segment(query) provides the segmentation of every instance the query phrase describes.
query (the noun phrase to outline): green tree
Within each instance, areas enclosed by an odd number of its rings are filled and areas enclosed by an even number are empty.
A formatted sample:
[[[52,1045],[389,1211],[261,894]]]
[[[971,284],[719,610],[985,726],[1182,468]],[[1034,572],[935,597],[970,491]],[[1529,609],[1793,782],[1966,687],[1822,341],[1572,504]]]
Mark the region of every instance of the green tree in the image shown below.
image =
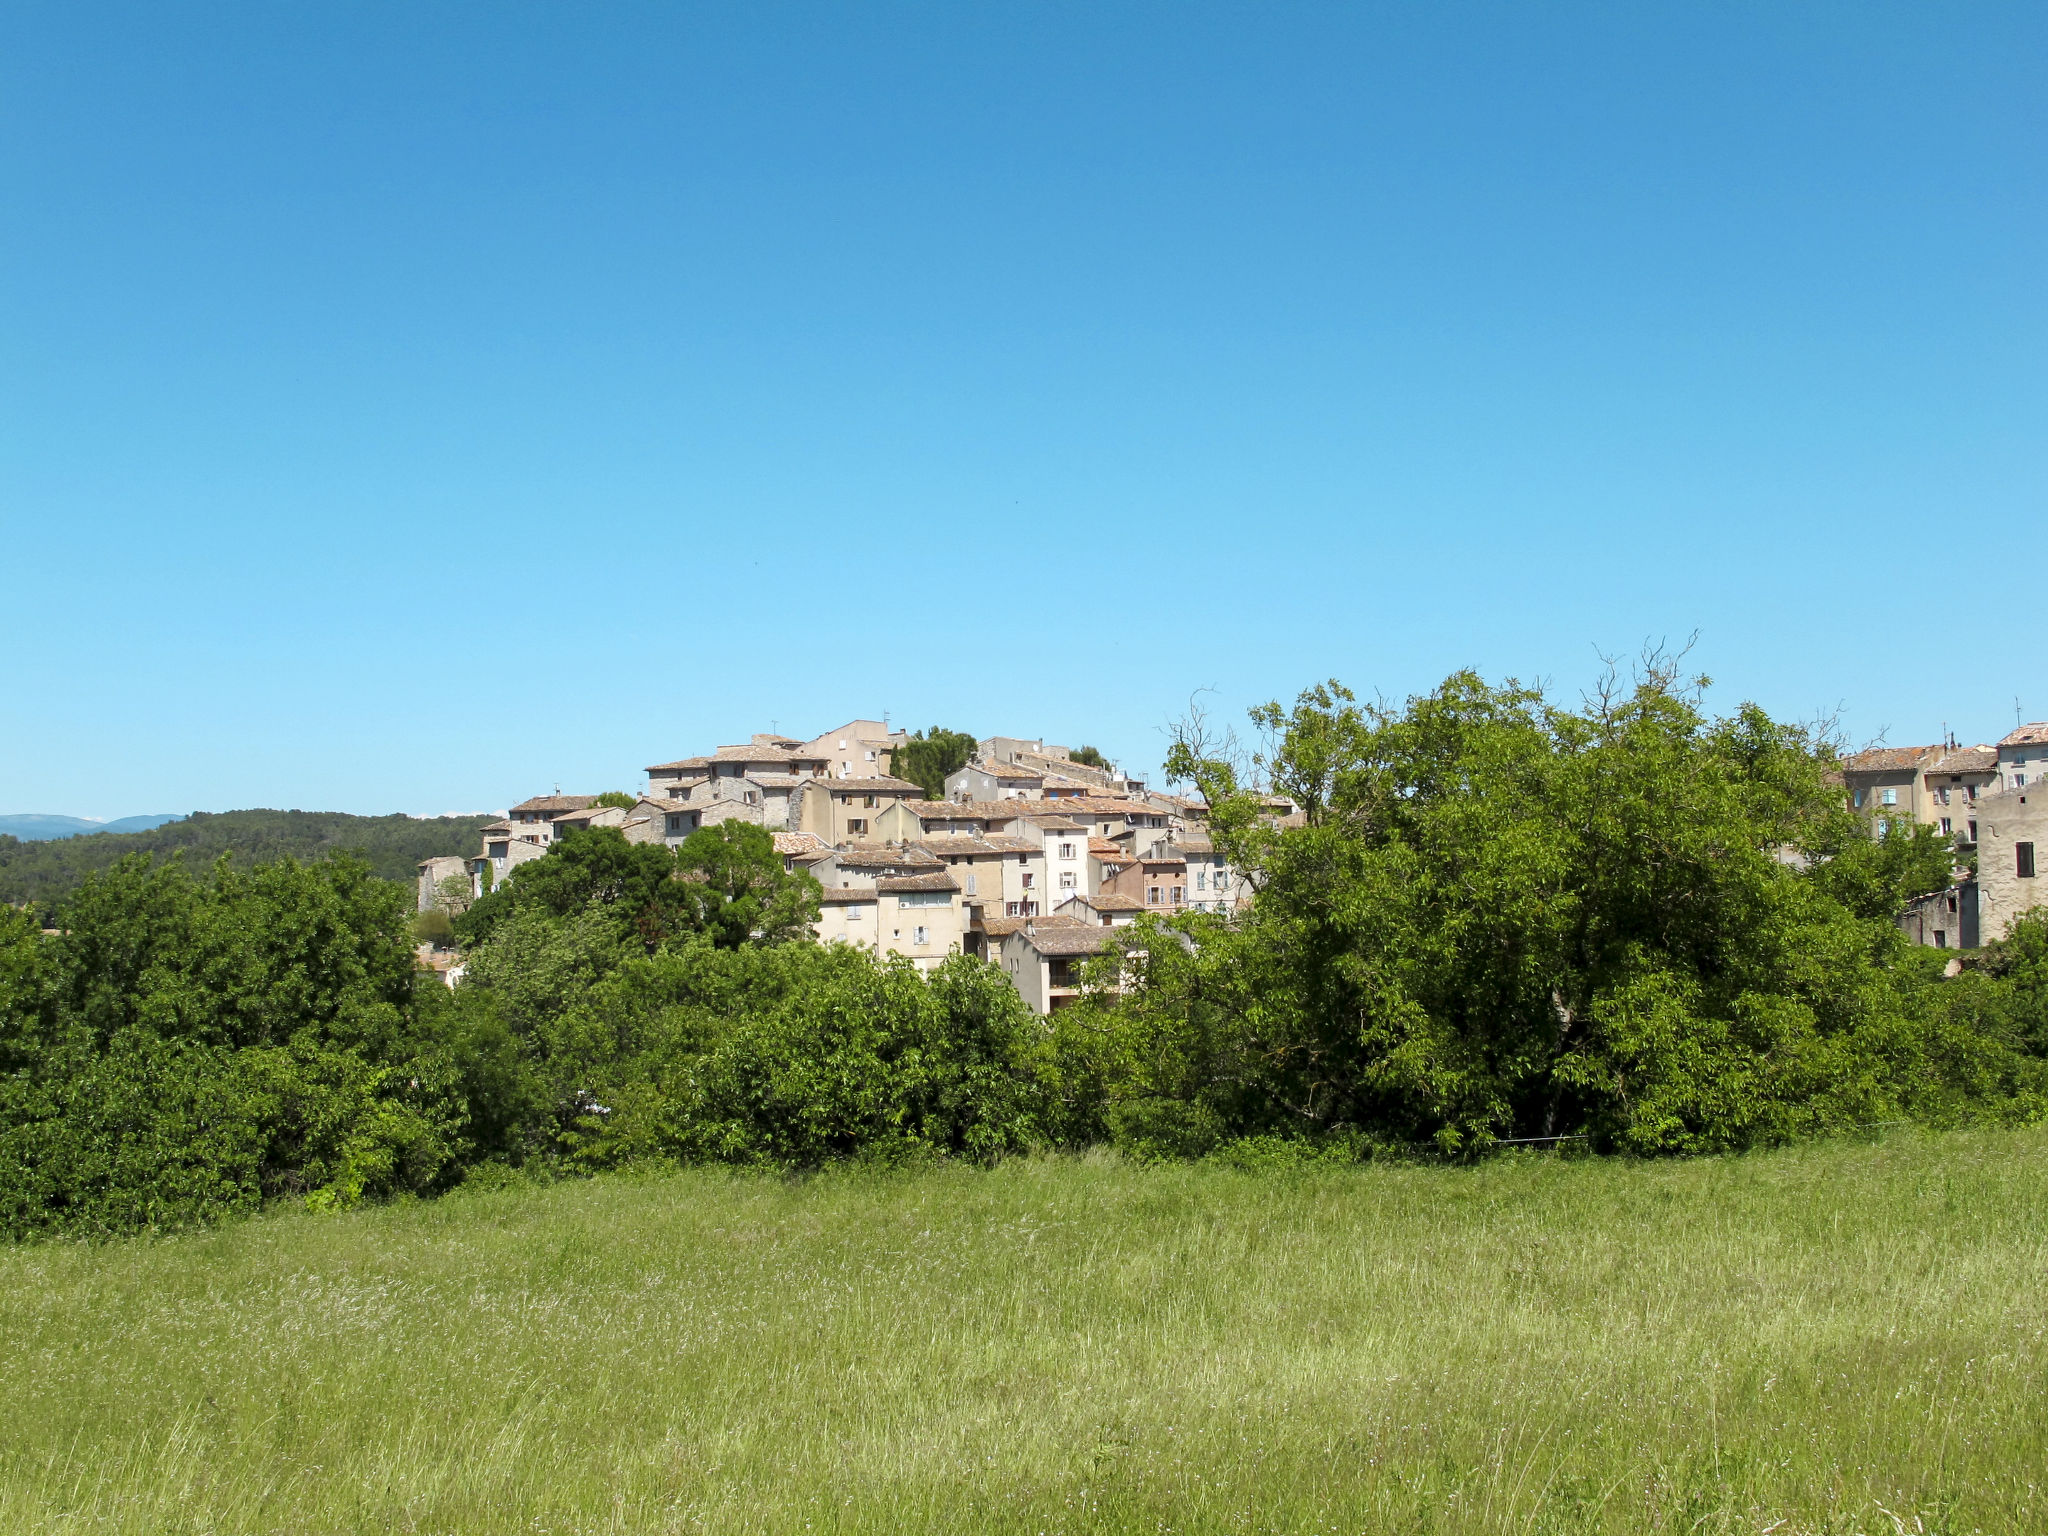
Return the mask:
[[[595,797],[594,804],[601,807],[614,808],[630,810],[638,803],[636,797],[622,791],[606,791]]]
[[[895,752],[892,770],[897,776],[918,784],[925,789],[927,800],[943,799],[945,778],[968,764],[977,748],[977,739],[970,734],[934,726],[930,730],[913,733],[904,745]]]
[[[1166,767],[1209,799],[1213,834],[1258,893],[1242,921],[1184,919],[1172,944],[1137,929],[1129,942],[1138,985],[1089,1009],[1115,1026],[1082,1062],[1104,1082],[1110,1112],[1213,1125],[1216,1134],[1290,1130],[1467,1148],[1501,1138],[1576,1135],[1639,1152],[1743,1146],[1946,1103],[1958,1060],[1918,993],[1894,916],[1904,901],[1947,882],[1947,864],[1914,832],[1879,839],[1842,804],[1828,744],[1748,706],[1716,720],[1669,666],[1653,665],[1634,687],[1609,687],[1575,711],[1531,689],[1461,674],[1403,708],[1368,706],[1334,683],[1253,712],[1273,747],[1243,766],[1190,737],[1177,743]],[[1305,826],[1277,828],[1246,785],[1264,777],[1303,808]],[[1987,1034],[1970,1049],[1991,1053],[2023,1077],[2007,1046]]]
[[[1111,766],[1110,762],[1098,749],[1091,745],[1085,745],[1070,752],[1071,761],[1103,770],[1108,770]]]

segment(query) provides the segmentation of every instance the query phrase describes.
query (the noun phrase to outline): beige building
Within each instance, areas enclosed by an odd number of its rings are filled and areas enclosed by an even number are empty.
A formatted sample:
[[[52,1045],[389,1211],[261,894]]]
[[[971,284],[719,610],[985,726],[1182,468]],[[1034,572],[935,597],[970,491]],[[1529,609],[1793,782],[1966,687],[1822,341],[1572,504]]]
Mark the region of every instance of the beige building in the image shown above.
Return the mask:
[[[937,872],[882,878],[869,887],[828,889],[821,898],[821,915],[815,931],[822,942],[849,942],[878,954],[908,956],[924,971],[936,970],[950,954],[962,953],[964,930],[957,887],[949,873]]]
[[[1115,928],[1079,922],[1061,923],[1054,919],[1041,919],[1020,924],[1004,934],[993,956],[1028,1006],[1043,1015],[1071,1004],[1082,992],[1082,969],[1088,960],[1112,947]]]
[[[923,801],[923,788],[911,782],[889,776],[814,779],[802,785],[797,812],[788,829],[808,832],[831,844],[875,838],[874,822],[881,811],[905,801]]]
[[[645,838],[637,838],[628,830],[629,841],[661,841],[672,846],[679,845],[701,827],[719,825],[730,820],[760,826],[766,826],[762,806],[735,799],[709,798],[678,800],[647,795],[638,801],[631,814],[632,819],[644,819],[649,831]]]
[[[1996,791],[2000,782],[1997,749],[1989,746],[1950,748],[1922,774],[1923,793],[1920,803],[1926,807],[1927,818],[1963,846],[1974,844],[1977,838],[1976,809],[1982,795]]]
[[[1187,859],[1183,855],[1162,850],[1151,855],[1136,858],[1104,883],[1103,890],[1136,899],[1146,911],[1169,913],[1183,909],[1187,904]]]
[[[892,772],[894,751],[907,740],[908,732],[891,728],[885,721],[853,720],[839,728],[793,746],[806,759],[822,763],[821,776],[836,778],[885,777]]]
[[[2017,728],[1999,741],[1996,748],[2001,786],[2008,790],[2039,786],[2044,776],[2048,776],[2048,722],[2035,722]]]
[[[580,811],[594,806],[597,796],[553,794],[533,797],[511,808],[507,815],[515,840],[537,843],[544,846],[554,839],[554,820],[565,813]]]
[[[874,888],[880,879],[940,872],[945,867],[937,857],[916,846],[869,843],[847,843],[830,850],[811,866],[813,875],[827,888],[849,889]]]
[[[1939,745],[1899,748],[1875,748],[1852,754],[1842,761],[1842,779],[1852,808],[1866,813],[1881,823],[1890,820],[1924,820],[1923,774],[1944,752]]]
[[[2032,782],[1982,797],[1978,810],[1979,829],[1977,883],[1981,938],[1985,943],[2004,937],[2015,918],[2036,907],[2048,905],[2048,883],[2041,874],[2043,852],[2048,852],[2048,785]]]

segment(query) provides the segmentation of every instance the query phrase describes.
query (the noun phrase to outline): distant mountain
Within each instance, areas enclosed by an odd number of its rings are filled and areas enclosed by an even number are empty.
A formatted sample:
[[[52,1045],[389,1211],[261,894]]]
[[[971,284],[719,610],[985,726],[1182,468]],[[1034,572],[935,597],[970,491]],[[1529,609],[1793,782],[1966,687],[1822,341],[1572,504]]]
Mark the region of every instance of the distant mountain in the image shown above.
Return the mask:
[[[100,835],[78,835],[76,830],[12,833],[10,823],[72,823],[79,819],[44,816],[0,818],[0,900],[48,902],[69,894],[90,874],[132,854],[145,853],[161,858],[180,855],[199,873],[224,853],[243,866],[287,856],[307,860],[344,852],[362,855],[378,875],[395,880],[413,880],[418,862],[430,856],[476,854],[480,829],[496,818],[487,815],[422,819],[400,814],[371,817],[304,811],[247,810],[222,813],[195,813],[187,818],[132,818],[155,826],[134,833],[110,830],[126,823],[84,823]]]
[[[77,817],[36,814],[0,815],[0,835],[8,835],[24,841],[64,838],[104,830],[107,824]]]
[[[108,822],[58,815],[32,814],[0,815],[0,835],[12,836],[22,841],[38,841],[109,832],[130,833],[146,831],[183,819],[180,815],[168,814],[131,816]]]

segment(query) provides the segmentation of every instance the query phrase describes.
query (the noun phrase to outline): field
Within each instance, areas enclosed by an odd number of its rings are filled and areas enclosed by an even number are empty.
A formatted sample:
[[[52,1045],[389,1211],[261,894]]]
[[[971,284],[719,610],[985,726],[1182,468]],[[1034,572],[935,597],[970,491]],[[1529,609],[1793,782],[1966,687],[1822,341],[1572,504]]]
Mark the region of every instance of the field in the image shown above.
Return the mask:
[[[845,1172],[798,1181],[694,1172],[479,1193],[324,1218],[295,1212],[182,1239],[0,1249],[0,1530],[173,1532],[605,1532],[672,1531],[2019,1532],[2048,1530],[2048,1132],[1895,1136],[1744,1158],[1657,1164],[1519,1158],[1472,1169],[1361,1168],[1293,1173],[1128,1165],[1109,1158],[1023,1160],[992,1171]]]

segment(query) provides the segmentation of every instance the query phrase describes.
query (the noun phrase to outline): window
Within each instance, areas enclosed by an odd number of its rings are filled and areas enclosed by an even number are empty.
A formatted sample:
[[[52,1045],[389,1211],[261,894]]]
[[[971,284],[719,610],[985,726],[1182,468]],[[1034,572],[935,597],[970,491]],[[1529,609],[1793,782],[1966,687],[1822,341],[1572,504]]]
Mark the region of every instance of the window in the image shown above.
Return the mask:
[[[1880,802],[1885,805],[1892,806],[1897,804],[1897,789],[1888,787],[1882,790],[1880,796]]]
[[[1952,820],[1948,817],[1942,817],[1940,820],[1940,830],[1945,835],[1951,835],[1953,831]]]
[[[860,920],[864,917],[866,909],[864,904],[849,904],[846,908],[846,916],[848,921]]]
[[[965,894],[972,896],[978,894],[978,878],[976,873],[970,871],[966,877]]]
[[[1161,887],[1151,885],[1148,889],[1148,904],[1157,905],[1161,903]]]
[[[1028,890],[1033,888],[1035,876],[1033,872],[1025,871],[1021,878],[1021,887]]]
[[[1195,887],[1197,891],[1205,891],[1207,887],[1207,870],[1197,870],[1195,877]]]
[[[1072,872],[1061,872],[1059,878],[1059,887],[1064,890],[1071,890],[1076,888],[1076,875]]]
[[[1067,842],[1058,845],[1058,857],[1062,859],[1071,859],[1075,857],[1074,844]]]
[[[1973,819],[1967,822],[1969,841],[1974,844],[1977,840],[1977,822]]]
[[[1853,803],[1856,808],[1862,808],[1866,802],[1866,790],[1859,788],[1854,791],[1853,798]]]
[[[1934,935],[1935,947],[1945,949],[1947,946],[1947,933],[1942,930],[1937,930]]]
[[[1171,900],[1173,905],[1181,905],[1184,900],[1184,887],[1178,885],[1171,887]]]
[[[2035,851],[2033,841],[2015,842],[2016,873],[2018,878],[2033,878],[2035,874]]]
[[[929,941],[929,932],[926,926],[914,926],[913,931],[913,943],[917,945],[926,945]]]
[[[1875,823],[1877,833],[1881,837],[1888,833],[1890,822],[1884,818],[1878,818]]]
[[[1978,785],[1972,784],[1965,787],[1965,795],[1968,802],[1974,804],[1977,797]]]
[[[1014,917],[1021,916],[1021,903],[1014,901],[1006,902],[1005,909],[1006,916]]]
[[[863,818],[849,818],[847,822],[847,829],[850,834],[864,834],[867,830],[867,821]]]
[[[1938,803],[1945,805],[1949,804],[1951,792],[1948,787],[1940,787],[1935,792],[1935,796]]]
[[[2027,781],[2025,773],[2015,773],[2012,778],[2013,787],[2016,788],[2024,787]]]

